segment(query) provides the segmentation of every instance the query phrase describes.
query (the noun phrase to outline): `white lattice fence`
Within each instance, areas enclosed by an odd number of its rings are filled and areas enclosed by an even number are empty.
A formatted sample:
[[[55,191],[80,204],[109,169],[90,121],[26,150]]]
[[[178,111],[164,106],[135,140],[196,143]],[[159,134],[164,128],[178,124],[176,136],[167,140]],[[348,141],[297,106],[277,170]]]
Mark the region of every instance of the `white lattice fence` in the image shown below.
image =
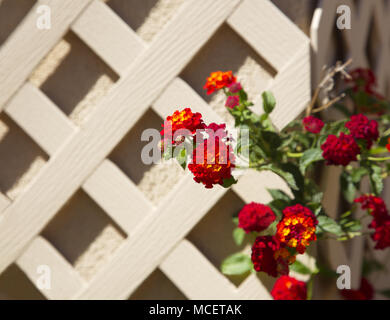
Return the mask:
[[[378,91],[390,98],[390,2],[381,0],[367,1],[333,0],[331,1],[319,1],[317,9],[314,13],[311,28],[311,39],[313,51],[313,84],[320,82],[324,66],[331,66],[338,60],[345,61],[349,58],[353,59],[352,67],[367,67],[372,68],[378,78]],[[334,241],[330,242],[326,253],[333,268],[343,264],[351,266],[352,274],[352,286],[357,289],[360,285],[363,257],[369,246],[374,255],[386,265],[389,265],[389,255],[384,251],[373,250],[372,242],[367,243],[361,238],[356,238],[349,248]],[[324,179],[323,186],[325,193],[324,201],[329,213],[335,218],[340,212],[339,194],[340,190],[338,181],[340,172],[340,168],[327,168],[323,174]],[[351,29],[341,31],[336,28],[337,8],[341,5],[347,5],[351,10]],[[390,284],[384,272],[372,276],[372,282],[378,290],[387,288]],[[390,194],[389,181],[387,181],[384,193],[384,199],[388,200]]]
[[[149,106],[163,118],[179,106],[188,105],[203,114],[206,120],[219,122],[220,118],[194,90],[178,76],[205,44],[213,40],[212,36],[222,24],[226,24],[253,48],[277,73],[267,85],[276,95],[278,103],[273,120],[280,129],[298,115],[310,98],[310,44],[308,38],[273,5],[265,0],[207,0],[203,1],[187,0],[151,42],[145,43],[102,1],[67,1],[47,0],[36,3],[51,6],[53,26],[49,32],[35,28],[35,6],[0,49],[0,106],[6,114],[48,154],[49,160],[22,192],[13,198],[1,195],[2,218],[0,224],[1,272],[14,263],[36,284],[37,266],[43,264],[52,267],[53,282],[51,290],[42,290],[42,294],[48,298],[126,298],[140,286],[157,267],[163,272],[187,298],[267,299],[270,295],[261,281],[254,275],[250,275],[237,287],[218,271],[206,257],[186,236],[210,210],[223,200],[228,192],[220,187],[208,191],[193,182],[187,173],[158,204],[151,203],[130,179],[108,156],[127,134],[149,110]],[[69,29],[83,41],[119,76],[119,80],[96,106],[82,125],[75,125],[42,91],[26,80],[36,67]],[[126,236],[102,267],[89,281],[85,280],[41,232],[80,188],[123,230]],[[282,183],[272,175],[249,172],[232,190],[243,202],[265,201],[269,198],[263,188]]]

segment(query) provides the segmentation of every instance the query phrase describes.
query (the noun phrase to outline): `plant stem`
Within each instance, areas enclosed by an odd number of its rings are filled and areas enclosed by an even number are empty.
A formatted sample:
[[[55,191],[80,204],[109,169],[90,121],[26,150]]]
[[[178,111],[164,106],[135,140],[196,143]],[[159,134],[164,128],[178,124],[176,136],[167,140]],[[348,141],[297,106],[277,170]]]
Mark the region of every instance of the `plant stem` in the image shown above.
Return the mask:
[[[312,274],[309,279],[307,283],[307,300],[311,300],[312,299],[313,287],[313,277],[314,275]]]
[[[371,161],[374,161],[381,162],[390,160],[390,157],[381,157],[383,158],[379,157],[378,158],[374,157],[368,157],[367,159]]]
[[[301,158],[303,155],[303,153],[294,153],[288,152],[287,155],[288,157],[293,158]]]

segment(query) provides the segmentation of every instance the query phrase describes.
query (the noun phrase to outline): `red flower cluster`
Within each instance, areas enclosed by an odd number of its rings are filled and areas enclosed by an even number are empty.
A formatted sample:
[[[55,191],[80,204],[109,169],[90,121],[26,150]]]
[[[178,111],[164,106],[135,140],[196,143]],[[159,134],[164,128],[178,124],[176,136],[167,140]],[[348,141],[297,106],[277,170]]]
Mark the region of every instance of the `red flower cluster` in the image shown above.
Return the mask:
[[[211,188],[216,184],[223,185],[225,179],[228,179],[232,177],[232,170],[235,166],[234,164],[235,158],[230,147],[221,141],[219,137],[215,137],[214,139],[206,139],[194,149],[192,157],[192,163],[188,165],[189,170],[193,173],[195,182],[204,184],[206,188]]]
[[[343,297],[344,299],[349,300],[372,300],[374,296],[374,290],[372,286],[368,281],[366,278],[362,278],[360,288],[356,290],[349,289],[344,289],[340,291],[340,293]]]
[[[229,91],[234,94],[237,93],[242,90],[242,86],[240,82],[236,82],[232,83],[229,87]]]
[[[385,98],[375,90],[377,83],[375,75],[372,70],[368,69],[361,68],[357,68],[350,73],[352,79],[347,79],[346,82],[348,83],[352,83],[352,88],[353,92],[363,92],[375,100],[370,102],[366,105],[357,105],[358,109],[362,112],[367,113],[375,113],[379,115],[383,114],[384,110],[383,106],[379,103],[385,99]]]
[[[211,94],[217,90],[219,90],[226,87],[230,87],[232,84],[236,82],[236,77],[233,76],[232,71],[223,72],[221,71],[215,71],[217,72],[212,72],[208,78],[204,87],[207,91],[207,95]]]
[[[317,239],[315,233],[318,222],[315,216],[310,209],[299,204],[288,207],[283,210],[283,219],[278,223],[277,228],[276,236],[281,243],[288,247],[296,249],[300,254],[303,254],[308,246],[309,246],[311,241],[315,241]]]
[[[308,116],[303,119],[303,123],[304,127],[308,132],[316,134],[320,133],[324,125],[324,123],[322,120],[317,118],[313,116]]]
[[[179,130],[183,129],[187,130],[193,134],[194,134],[197,129],[204,129],[205,125],[202,119],[202,115],[199,113],[193,113],[190,108],[186,108],[181,111],[176,110],[172,115],[167,117],[163,125],[162,124],[163,129],[161,132],[161,136],[168,135],[163,139],[169,139],[173,140],[175,133]]]
[[[379,136],[378,125],[377,121],[373,120],[369,120],[366,116],[362,114],[352,115],[351,120],[346,123],[345,127],[349,129],[352,136],[357,139],[365,140],[367,149],[370,149],[373,143],[377,140]]]
[[[256,239],[252,247],[252,252],[251,257],[254,267],[257,272],[264,272],[271,276],[276,277],[279,275],[286,275],[289,273],[289,269],[288,265],[295,262],[295,256],[291,254],[287,249],[282,247],[278,239],[274,236],[260,236],[256,238]]]
[[[368,228],[374,229],[376,231],[370,236],[376,243],[375,249],[384,249],[390,246],[390,216],[388,212],[387,208],[382,198],[371,195],[364,195],[359,198],[355,199],[354,201],[361,204],[362,209],[366,209],[373,217],[373,219]]]
[[[386,146],[387,149],[390,153],[390,138],[388,138],[388,144]]]
[[[360,149],[358,145],[354,139],[352,135],[346,135],[345,133],[341,132],[339,137],[333,135],[329,135],[326,140],[322,145],[321,148],[323,151],[322,155],[327,161],[327,165],[341,165],[346,166],[351,162],[357,160],[357,155],[360,154]]]
[[[271,223],[275,221],[276,217],[275,214],[270,207],[262,204],[252,202],[252,203],[245,205],[241,210],[238,215],[239,222],[238,227],[243,229],[246,233],[253,232],[260,232],[268,228]]]
[[[275,283],[273,288],[271,292],[272,297],[276,300],[307,300],[307,290],[306,283],[298,280],[289,276],[281,276]]]
[[[359,68],[357,68],[350,72],[350,74],[352,79],[347,79],[347,82],[353,82],[353,87],[351,88],[355,91],[361,90],[362,89],[366,91],[372,90],[372,87],[376,86],[376,79],[375,75],[371,69]]]
[[[235,107],[239,105],[239,97],[235,95],[233,96],[229,96],[226,101],[225,106],[232,109]]]

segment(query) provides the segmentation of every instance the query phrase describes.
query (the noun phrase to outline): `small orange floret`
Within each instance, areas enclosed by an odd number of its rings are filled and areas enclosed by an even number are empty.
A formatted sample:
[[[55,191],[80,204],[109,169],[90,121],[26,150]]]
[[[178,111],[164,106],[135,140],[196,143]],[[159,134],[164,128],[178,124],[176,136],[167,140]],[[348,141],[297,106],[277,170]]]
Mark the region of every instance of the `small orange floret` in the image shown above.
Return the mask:
[[[299,204],[294,206],[285,208],[283,211],[283,219],[278,223],[276,235],[280,242],[291,248],[295,248],[299,253],[303,254],[312,241],[317,240],[315,232],[318,222],[311,210]]]
[[[223,72],[221,71],[215,71],[217,72],[212,72],[208,78],[204,87],[207,91],[208,95],[213,93],[214,91],[219,90],[225,87],[229,87],[231,85],[236,82],[236,77],[233,76],[232,71]]]
[[[163,126],[163,130],[161,132],[162,137],[169,132],[171,133],[172,137],[174,137],[176,131],[181,129],[185,129],[189,131],[193,134],[195,133],[197,129],[204,129],[205,125],[202,119],[202,115],[199,113],[193,113],[190,108],[186,108],[181,111],[177,110],[170,116],[167,117],[165,123],[161,126]],[[171,137],[166,137],[164,138],[168,139]]]

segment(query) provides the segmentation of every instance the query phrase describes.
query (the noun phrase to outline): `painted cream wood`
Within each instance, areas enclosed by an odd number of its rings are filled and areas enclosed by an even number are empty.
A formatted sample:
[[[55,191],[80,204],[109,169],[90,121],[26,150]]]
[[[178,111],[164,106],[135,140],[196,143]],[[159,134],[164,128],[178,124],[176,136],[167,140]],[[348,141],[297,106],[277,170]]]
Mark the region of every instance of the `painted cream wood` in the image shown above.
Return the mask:
[[[3,110],[4,105],[13,94],[22,86],[24,82],[38,64],[50,50],[60,39],[65,33],[70,25],[85,8],[91,0],[67,1],[45,0],[39,0],[28,15],[18,27],[7,42],[2,46],[0,53],[0,110]],[[51,9],[53,22],[51,30],[41,30],[36,27],[36,23],[37,17],[36,10],[39,5],[48,5]]]

